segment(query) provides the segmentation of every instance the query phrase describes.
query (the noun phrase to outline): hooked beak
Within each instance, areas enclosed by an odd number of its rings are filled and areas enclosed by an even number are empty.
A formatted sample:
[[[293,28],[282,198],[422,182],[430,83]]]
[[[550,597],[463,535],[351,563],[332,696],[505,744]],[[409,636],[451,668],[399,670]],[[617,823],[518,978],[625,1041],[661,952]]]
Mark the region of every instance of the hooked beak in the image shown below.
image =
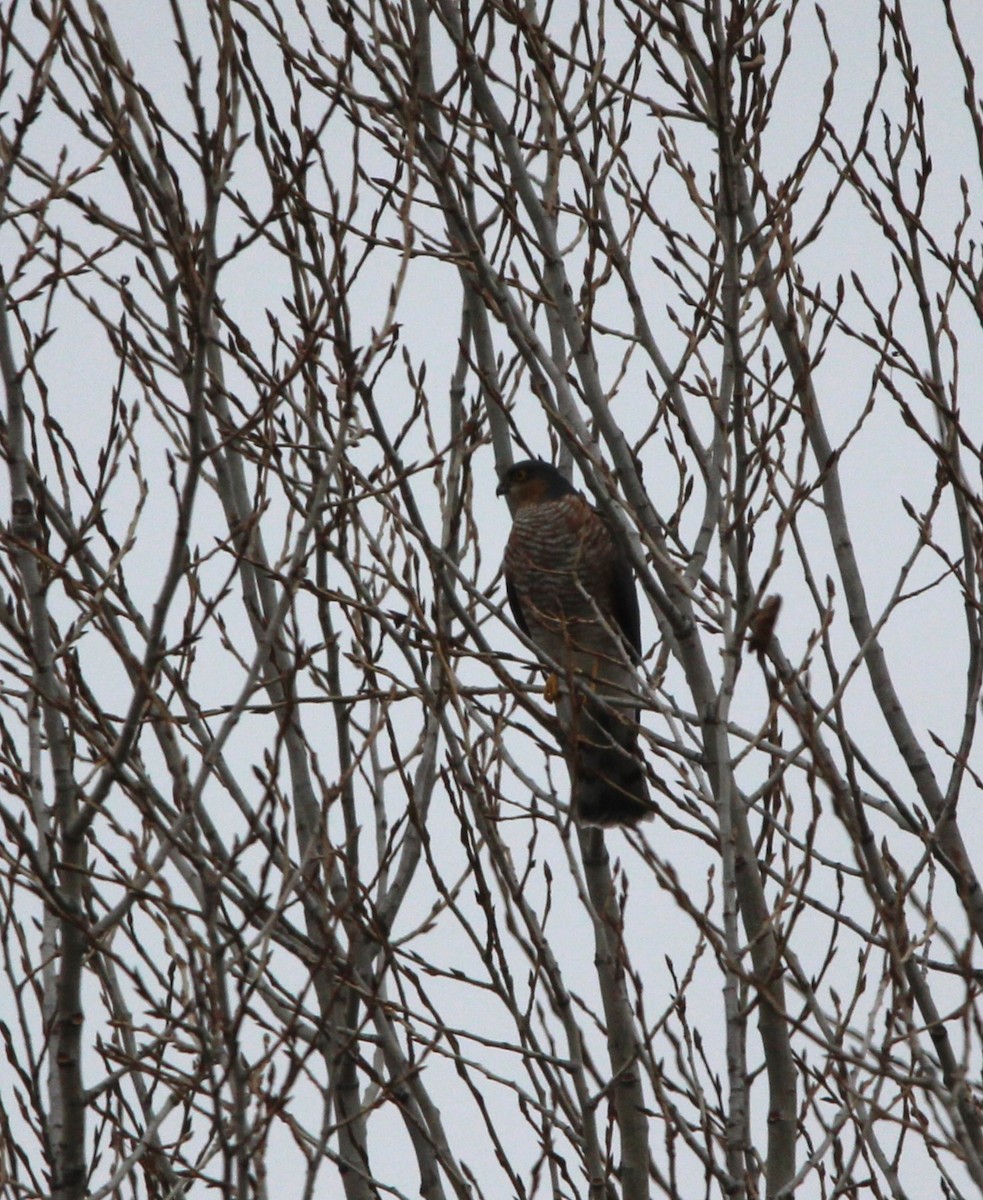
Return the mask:
[[[507,484],[503,481],[501,481],[496,489],[496,496],[502,496],[506,495],[509,489]]]

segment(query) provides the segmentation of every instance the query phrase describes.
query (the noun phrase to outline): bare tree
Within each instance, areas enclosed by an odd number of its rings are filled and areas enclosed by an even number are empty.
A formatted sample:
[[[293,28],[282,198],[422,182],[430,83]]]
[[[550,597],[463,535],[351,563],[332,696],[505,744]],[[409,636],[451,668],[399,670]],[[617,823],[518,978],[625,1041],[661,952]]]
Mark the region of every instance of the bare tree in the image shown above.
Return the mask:
[[[972,382],[980,364],[983,114],[974,71],[983,49],[973,3],[852,5],[835,19],[796,3],[609,0],[593,5],[415,0],[200,0],[157,9],[91,0],[14,0],[0,15],[0,360],[7,404],[0,432],[9,481],[0,653],[2,963],[0,1178],[3,1197],[234,1196],[612,1197],[968,1196],[983,1192],[981,894],[974,853],[979,757],[983,423]],[[637,575],[643,610],[642,737],[658,818],[637,831],[602,832],[572,821],[559,730],[534,647],[509,618],[498,568],[509,515],[495,498],[496,470],[530,454],[552,458],[614,521]]]

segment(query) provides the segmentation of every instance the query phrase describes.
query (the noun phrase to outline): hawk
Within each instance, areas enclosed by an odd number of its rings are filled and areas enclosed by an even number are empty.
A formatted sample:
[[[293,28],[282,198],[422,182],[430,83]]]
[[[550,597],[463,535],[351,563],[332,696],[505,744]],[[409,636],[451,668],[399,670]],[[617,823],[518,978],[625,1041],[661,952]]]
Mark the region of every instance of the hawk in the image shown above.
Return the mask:
[[[633,572],[606,521],[549,462],[529,459],[503,471],[497,493],[508,498],[514,515],[503,564],[508,597],[517,625],[532,640],[555,677],[546,691],[557,701],[571,777],[573,813],[581,823],[601,826],[632,825],[654,813],[638,743],[639,682],[633,664],[640,656],[640,619]]]

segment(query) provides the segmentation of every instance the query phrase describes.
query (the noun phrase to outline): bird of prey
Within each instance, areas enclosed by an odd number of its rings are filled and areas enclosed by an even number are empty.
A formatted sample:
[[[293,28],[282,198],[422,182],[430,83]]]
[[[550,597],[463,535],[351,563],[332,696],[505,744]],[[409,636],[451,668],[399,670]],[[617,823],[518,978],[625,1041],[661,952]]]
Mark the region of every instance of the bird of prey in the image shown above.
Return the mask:
[[[639,680],[633,665],[640,653],[639,609],[632,570],[606,521],[549,462],[529,459],[504,470],[496,494],[506,496],[513,510],[513,525],[505,550],[504,571],[508,596],[517,625],[533,641],[555,679],[551,688],[564,730],[564,749],[571,775],[573,813],[581,823],[601,826],[632,825],[653,815],[638,739]]]

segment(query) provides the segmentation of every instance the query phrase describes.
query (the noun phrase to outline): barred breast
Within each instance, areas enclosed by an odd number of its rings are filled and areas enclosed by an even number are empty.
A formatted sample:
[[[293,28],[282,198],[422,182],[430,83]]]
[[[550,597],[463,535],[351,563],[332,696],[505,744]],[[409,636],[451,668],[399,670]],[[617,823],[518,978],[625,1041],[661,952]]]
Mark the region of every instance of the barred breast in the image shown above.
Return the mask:
[[[610,626],[615,548],[606,526],[581,497],[573,495],[518,511],[505,556],[505,568],[532,637],[546,657],[575,673],[604,677],[613,672],[621,685],[621,673],[608,664],[623,662],[623,652]]]

